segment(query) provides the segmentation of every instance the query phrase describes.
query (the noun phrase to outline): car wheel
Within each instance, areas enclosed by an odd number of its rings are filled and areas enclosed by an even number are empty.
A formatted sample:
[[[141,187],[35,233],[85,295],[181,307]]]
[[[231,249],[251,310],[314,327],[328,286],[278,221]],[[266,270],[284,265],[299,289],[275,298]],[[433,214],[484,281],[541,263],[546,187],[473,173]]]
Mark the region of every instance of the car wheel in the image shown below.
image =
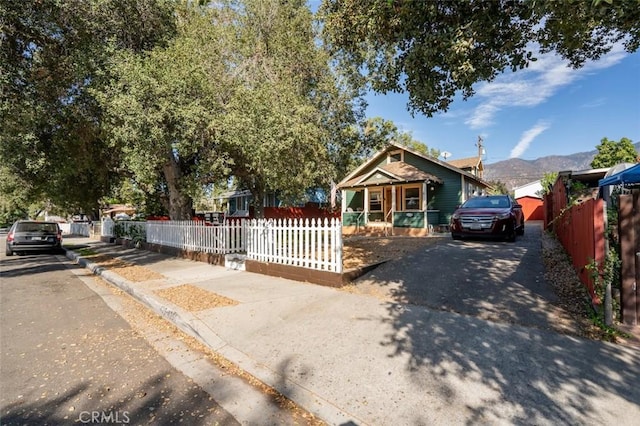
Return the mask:
[[[460,240],[461,238],[461,236],[457,234],[453,234],[452,232],[451,236],[453,240]]]
[[[520,236],[524,235],[525,231],[525,229],[524,222],[520,228],[519,227],[516,233]]]
[[[6,256],[11,256],[13,255],[13,251],[8,247],[7,246],[5,252]]]
[[[516,238],[516,230],[515,223],[512,223],[505,238],[507,242],[515,242]]]

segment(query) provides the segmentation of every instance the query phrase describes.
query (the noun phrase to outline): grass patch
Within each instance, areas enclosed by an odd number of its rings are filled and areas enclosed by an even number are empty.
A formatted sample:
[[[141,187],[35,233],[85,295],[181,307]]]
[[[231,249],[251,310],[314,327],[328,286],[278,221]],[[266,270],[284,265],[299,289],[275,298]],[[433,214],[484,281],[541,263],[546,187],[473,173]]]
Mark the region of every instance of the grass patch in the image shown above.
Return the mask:
[[[92,249],[88,248],[83,248],[77,251],[80,256],[93,256],[98,254],[97,252]],[[74,249],[72,248],[71,248],[72,250]]]

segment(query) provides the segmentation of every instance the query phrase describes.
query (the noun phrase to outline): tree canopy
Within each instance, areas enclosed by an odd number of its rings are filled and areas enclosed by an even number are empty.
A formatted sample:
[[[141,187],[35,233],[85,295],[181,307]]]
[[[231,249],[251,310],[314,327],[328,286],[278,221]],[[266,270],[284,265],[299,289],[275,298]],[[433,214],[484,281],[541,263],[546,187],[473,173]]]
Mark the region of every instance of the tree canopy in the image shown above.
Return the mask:
[[[0,158],[12,180],[29,189],[23,195],[24,203],[39,202],[52,203],[69,211],[97,212],[98,200],[108,191],[119,154],[108,149],[102,134],[100,108],[89,92],[90,88],[101,84],[100,74],[111,51],[105,48],[111,44],[121,49],[141,51],[161,42],[172,33],[170,1],[144,0],[124,2],[113,0],[62,2],[55,0],[25,0],[0,3],[0,141]]]
[[[1,70],[2,85],[0,157],[15,187],[29,188],[15,199],[30,197],[73,210],[96,211],[100,200],[132,197],[155,209],[159,201],[174,219],[190,218],[194,197],[198,197],[206,186],[234,177],[261,200],[264,192],[273,189],[290,196],[311,186],[322,185],[328,188],[348,162],[334,160],[351,157],[368,144],[356,129],[364,114],[359,92],[330,65],[330,58],[319,42],[312,15],[304,1],[283,2],[272,0],[221,1],[211,8],[207,2],[183,2],[167,0],[89,0],[85,2],[30,1],[2,3],[0,13],[2,21]]]
[[[466,99],[474,94],[473,84],[482,81],[490,81],[505,70],[515,71],[527,67],[538,52],[556,51],[576,68],[582,66],[587,60],[600,58],[617,43],[622,43],[628,52],[635,52],[640,44],[640,8],[636,0],[521,1],[517,0],[475,1],[434,0],[430,1],[358,0],[325,0],[320,9],[324,24],[324,40],[344,68],[352,70],[354,77],[381,93],[406,91],[409,95],[409,110],[431,116],[437,111],[446,110],[458,92]]]
[[[631,140],[624,137],[619,141],[608,140],[605,136],[596,147],[598,151],[591,163],[591,167],[596,168],[600,168],[611,167],[620,163],[636,163],[640,155],[636,150]]]
[[[268,191],[277,191],[282,198],[294,198],[314,186],[328,187],[340,172],[332,160],[337,156],[351,156],[354,148],[342,142],[350,138],[349,131],[359,120],[358,91],[352,91],[329,66],[329,58],[318,44],[311,13],[303,1],[248,0],[241,2],[219,3],[217,8],[189,6],[179,8],[175,38],[145,54],[128,51],[114,55],[109,70],[113,77],[105,90],[95,92],[105,112],[106,131],[113,147],[122,153],[124,166],[128,169],[139,187],[159,192],[172,218],[181,219],[190,217],[194,199],[205,186],[232,176],[237,184],[252,192],[257,215],[261,214],[261,202]]]

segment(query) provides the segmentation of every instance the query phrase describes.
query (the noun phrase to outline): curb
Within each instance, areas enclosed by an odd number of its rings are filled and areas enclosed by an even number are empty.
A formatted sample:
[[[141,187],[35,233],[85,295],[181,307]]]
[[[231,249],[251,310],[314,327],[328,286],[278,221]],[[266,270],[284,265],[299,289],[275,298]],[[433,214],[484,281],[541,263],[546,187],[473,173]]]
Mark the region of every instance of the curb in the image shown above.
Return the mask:
[[[75,262],[128,294],[177,327],[181,330],[210,348],[242,370],[256,378],[266,385],[276,390],[301,407],[329,424],[351,424],[356,418],[318,395],[259,363],[243,352],[231,346],[195,315],[169,303],[162,303],[145,292],[135,289],[131,282],[112,272],[91,262],[69,249],[65,249],[67,258]],[[357,424],[365,424],[358,420]]]

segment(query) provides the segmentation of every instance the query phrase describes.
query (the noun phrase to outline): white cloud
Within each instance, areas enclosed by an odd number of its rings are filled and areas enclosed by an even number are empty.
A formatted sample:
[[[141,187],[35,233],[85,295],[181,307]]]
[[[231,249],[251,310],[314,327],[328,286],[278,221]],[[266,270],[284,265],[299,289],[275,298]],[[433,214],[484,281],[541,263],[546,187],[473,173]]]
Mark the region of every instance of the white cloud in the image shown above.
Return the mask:
[[[586,63],[584,67],[577,69],[571,68],[566,60],[553,53],[539,55],[537,61],[530,64],[529,68],[515,72],[501,75],[492,82],[480,84],[474,97],[481,102],[464,122],[473,129],[486,128],[495,122],[494,117],[503,109],[511,107],[531,107],[541,104],[556,94],[559,90],[586,75],[595,71],[613,66],[619,62],[627,55],[621,45],[616,45],[610,52],[599,60]]]
[[[533,140],[539,135],[550,127],[549,123],[544,121],[539,121],[531,128],[523,133],[520,139],[516,145],[511,151],[510,158],[516,158],[521,156],[528,148]]]
[[[602,97],[595,99],[587,103],[580,105],[581,108],[596,108],[601,106],[605,104],[606,102],[606,98]]]

